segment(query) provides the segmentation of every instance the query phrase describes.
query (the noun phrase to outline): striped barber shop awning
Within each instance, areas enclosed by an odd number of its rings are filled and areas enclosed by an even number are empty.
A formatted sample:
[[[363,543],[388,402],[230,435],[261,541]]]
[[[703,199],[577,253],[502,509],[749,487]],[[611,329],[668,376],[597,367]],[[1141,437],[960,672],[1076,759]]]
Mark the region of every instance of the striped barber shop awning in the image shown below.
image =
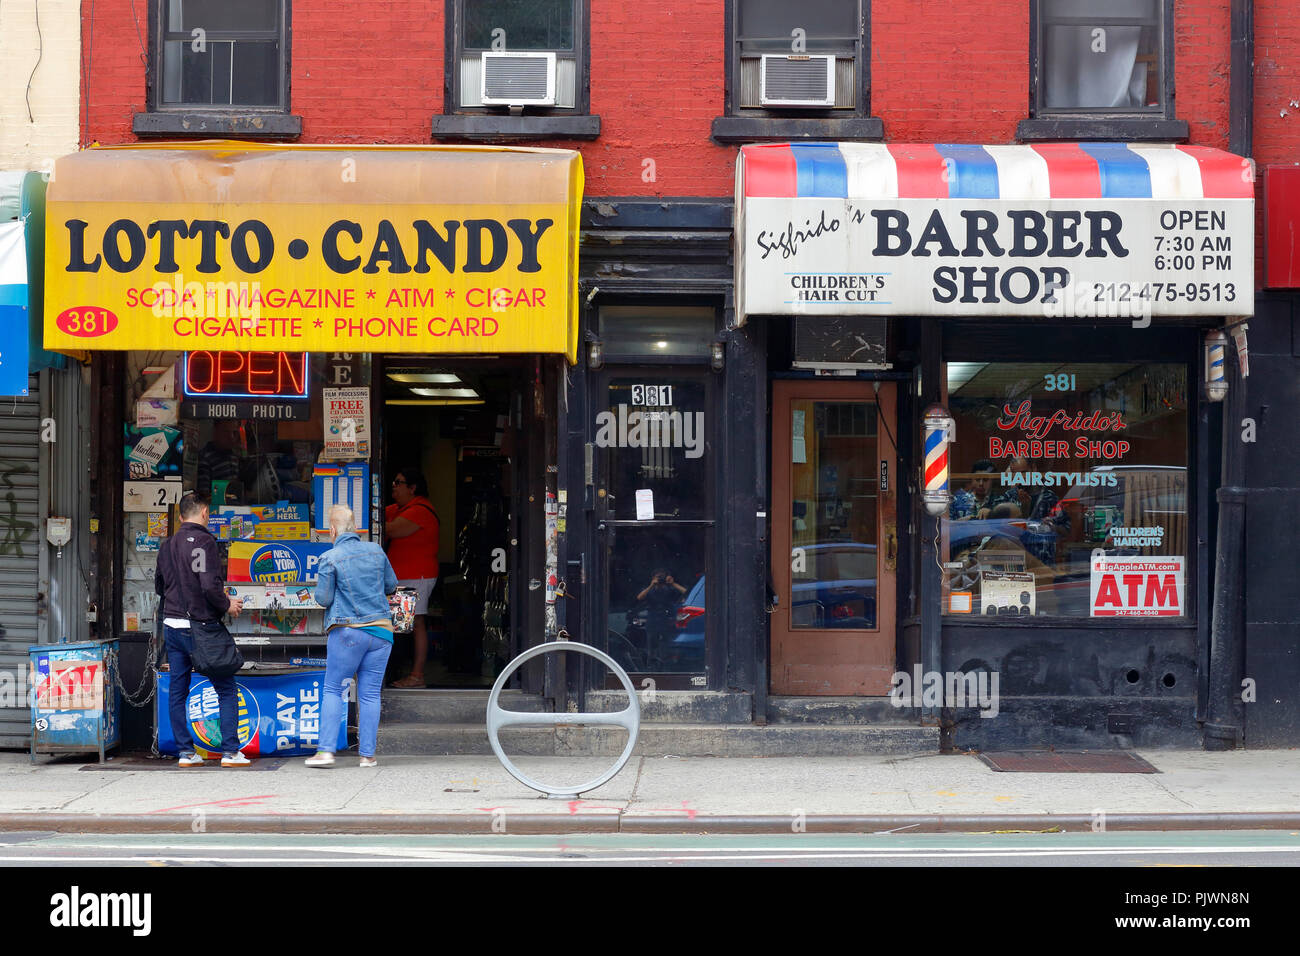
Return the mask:
[[[837,197],[855,199],[1005,199],[1010,200],[1143,198],[1154,199],[1253,199],[1253,175],[1250,161],[1212,147],[1110,143],[1065,143],[1030,145],[1000,145],[811,143],[745,146],[743,150],[745,197]]]
[[[1112,305],[1154,315],[1248,314],[1253,310],[1254,178],[1252,161],[1211,147],[1160,144],[1074,143],[1019,145],[804,143],[743,146],[736,172],[737,314],[742,322],[746,314],[1027,315],[1065,318],[1098,314],[1093,305]]]

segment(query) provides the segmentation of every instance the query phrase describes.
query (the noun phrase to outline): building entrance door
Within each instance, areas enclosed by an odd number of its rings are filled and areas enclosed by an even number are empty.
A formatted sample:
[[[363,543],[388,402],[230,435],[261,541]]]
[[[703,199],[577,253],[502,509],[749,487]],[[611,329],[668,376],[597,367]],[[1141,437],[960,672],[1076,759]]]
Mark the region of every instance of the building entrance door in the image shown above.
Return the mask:
[[[898,549],[896,486],[899,476],[896,446],[896,388],[893,383],[810,381],[774,382],[772,418],[772,576],[778,599],[771,621],[771,693],[780,695],[883,696],[889,692],[896,661],[895,584]]]
[[[595,434],[598,457],[596,509],[597,533],[602,543],[602,608],[597,619],[606,624],[607,652],[631,674],[650,677],[661,690],[706,687],[710,661],[711,607],[715,607],[708,569],[714,534],[713,465],[709,450],[713,426],[713,375],[699,368],[624,367],[603,370],[600,379],[604,400],[598,407]]]

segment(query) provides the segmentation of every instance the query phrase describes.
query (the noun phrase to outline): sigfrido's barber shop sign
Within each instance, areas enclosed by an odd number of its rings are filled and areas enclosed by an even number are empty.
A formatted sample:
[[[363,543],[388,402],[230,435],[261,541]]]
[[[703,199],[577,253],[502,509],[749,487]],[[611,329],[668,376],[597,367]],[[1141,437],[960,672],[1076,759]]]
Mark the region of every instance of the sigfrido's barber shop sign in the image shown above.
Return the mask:
[[[987,169],[965,153],[960,162],[937,154],[920,167],[918,157],[847,144],[815,146],[786,147],[795,157],[782,167],[770,147],[746,148],[737,187],[742,248],[739,281],[743,314],[1014,315],[1039,317],[1249,314],[1253,308],[1253,189],[1249,168],[1238,158],[1211,149],[1211,158],[1154,147],[1096,160],[1090,180],[1058,174],[1047,160],[1025,147],[960,147],[987,152]],[[1085,198],[1070,198],[1071,184]],[[915,198],[918,192],[949,198]]]

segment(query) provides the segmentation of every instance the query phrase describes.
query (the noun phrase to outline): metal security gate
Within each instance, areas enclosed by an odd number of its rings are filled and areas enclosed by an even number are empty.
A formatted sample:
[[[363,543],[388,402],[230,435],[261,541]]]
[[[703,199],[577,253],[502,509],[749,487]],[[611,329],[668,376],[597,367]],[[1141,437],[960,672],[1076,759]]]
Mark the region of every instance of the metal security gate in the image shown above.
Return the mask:
[[[38,609],[40,538],[40,408],[37,375],[29,376],[29,396],[17,398],[0,396],[0,748],[26,747],[30,737],[30,715],[26,699],[28,646],[39,642]]]

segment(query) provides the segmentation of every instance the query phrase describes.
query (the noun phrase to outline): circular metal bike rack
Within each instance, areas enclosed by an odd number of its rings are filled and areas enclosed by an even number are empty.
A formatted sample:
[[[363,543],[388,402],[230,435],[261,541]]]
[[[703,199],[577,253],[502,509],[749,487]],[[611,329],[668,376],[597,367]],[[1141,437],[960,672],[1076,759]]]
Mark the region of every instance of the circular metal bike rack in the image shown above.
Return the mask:
[[[523,652],[505,668],[494,684],[488,700],[486,719],[489,741],[494,752],[508,772],[519,782],[552,798],[573,798],[584,792],[594,790],[610,780],[624,767],[636,744],[639,732],[640,710],[635,688],[627,674],[611,657],[589,645],[567,640],[559,640],[538,645]],[[580,653],[595,658],[605,665],[617,676],[629,696],[629,705],[623,710],[611,713],[534,713],[505,710],[498,705],[499,695],[506,682],[516,669],[531,659],[557,651]],[[516,767],[505,754],[498,739],[499,729],[510,726],[534,726],[587,725],[619,725],[629,731],[627,744],[612,768],[592,780],[576,785],[557,787],[533,780]]]

